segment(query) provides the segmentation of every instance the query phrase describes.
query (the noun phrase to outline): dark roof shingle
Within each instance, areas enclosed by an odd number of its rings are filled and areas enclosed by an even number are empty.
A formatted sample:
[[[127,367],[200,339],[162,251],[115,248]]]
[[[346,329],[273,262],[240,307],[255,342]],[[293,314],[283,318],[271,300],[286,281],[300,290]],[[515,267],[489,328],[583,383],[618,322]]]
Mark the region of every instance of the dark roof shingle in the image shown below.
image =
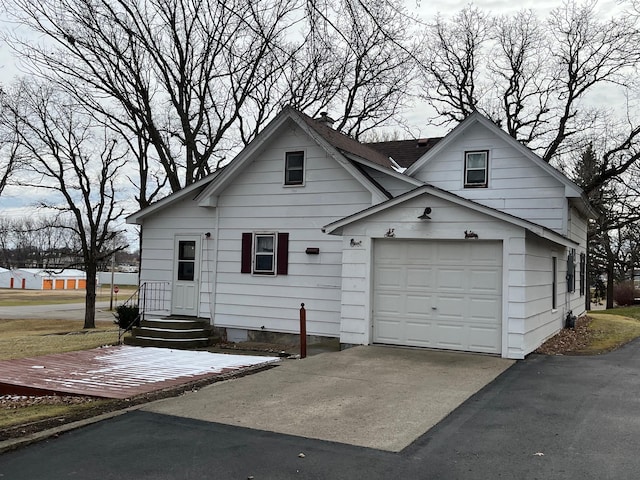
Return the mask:
[[[385,156],[390,157],[402,168],[408,168],[440,141],[442,137],[407,140],[367,143],[368,146],[384,154]]]
[[[333,129],[324,123],[314,119],[305,114],[294,109],[292,109],[299,117],[333,147],[343,152],[357,156],[370,161],[387,168],[393,169],[395,167],[387,155],[382,151],[375,149]]]

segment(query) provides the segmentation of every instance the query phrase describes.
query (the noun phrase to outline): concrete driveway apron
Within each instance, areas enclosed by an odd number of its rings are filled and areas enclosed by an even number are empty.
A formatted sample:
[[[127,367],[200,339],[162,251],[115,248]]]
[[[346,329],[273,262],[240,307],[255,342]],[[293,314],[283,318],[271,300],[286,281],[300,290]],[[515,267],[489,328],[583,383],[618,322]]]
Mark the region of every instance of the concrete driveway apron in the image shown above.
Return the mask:
[[[290,360],[269,371],[208,386],[195,393],[150,404],[145,411],[336,442],[397,452],[409,445],[466,400],[512,365],[514,361],[483,355],[373,346],[361,346],[338,352],[324,353],[302,360]]]

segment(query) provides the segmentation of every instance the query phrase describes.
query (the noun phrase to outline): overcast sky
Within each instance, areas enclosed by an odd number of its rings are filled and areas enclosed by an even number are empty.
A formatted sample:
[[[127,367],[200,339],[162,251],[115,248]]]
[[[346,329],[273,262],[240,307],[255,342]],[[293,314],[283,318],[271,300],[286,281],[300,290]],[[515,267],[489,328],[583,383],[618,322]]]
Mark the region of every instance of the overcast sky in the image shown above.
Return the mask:
[[[538,13],[539,17],[544,18],[552,9],[561,6],[562,2],[557,0],[522,0],[518,1],[510,0],[479,0],[472,3],[478,7],[493,14],[510,13],[523,9],[531,9]],[[443,0],[436,2],[425,0],[407,0],[407,8],[411,13],[419,15],[421,20],[428,23],[439,13],[446,16],[456,13],[469,4],[467,0]],[[34,200],[23,197],[24,191],[18,195],[14,189],[6,189],[0,201],[0,215],[24,216],[25,212],[32,211],[27,205],[31,204]],[[422,137],[437,136],[443,135],[447,130],[424,126],[424,106],[418,105],[407,117],[409,123],[415,126],[414,135]],[[20,73],[8,47],[4,43],[0,43],[0,82],[9,83]],[[597,7],[603,14],[603,20],[622,9],[616,0],[605,0],[598,2]],[[0,29],[16,28],[8,23],[4,13],[0,13]],[[611,102],[611,98],[606,98],[604,93],[601,102]]]

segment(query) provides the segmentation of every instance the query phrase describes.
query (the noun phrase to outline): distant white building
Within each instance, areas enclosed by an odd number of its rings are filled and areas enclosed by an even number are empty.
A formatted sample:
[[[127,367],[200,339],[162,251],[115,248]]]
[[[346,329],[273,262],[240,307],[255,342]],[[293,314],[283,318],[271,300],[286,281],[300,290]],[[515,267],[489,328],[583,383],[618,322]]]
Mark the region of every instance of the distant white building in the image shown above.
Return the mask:
[[[67,269],[63,271],[51,271],[42,269],[28,268],[9,270],[2,268],[0,271],[0,288],[38,290],[81,290],[86,288],[86,276],[85,272],[75,269]]]

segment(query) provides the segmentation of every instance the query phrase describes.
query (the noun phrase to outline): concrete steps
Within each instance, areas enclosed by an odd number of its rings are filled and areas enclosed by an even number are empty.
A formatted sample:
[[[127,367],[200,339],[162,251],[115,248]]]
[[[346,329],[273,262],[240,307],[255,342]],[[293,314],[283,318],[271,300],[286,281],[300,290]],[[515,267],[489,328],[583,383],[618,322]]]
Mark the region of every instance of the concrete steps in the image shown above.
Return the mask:
[[[159,348],[191,349],[207,347],[213,343],[211,337],[212,332],[211,327],[207,320],[191,318],[166,317],[162,318],[149,318],[144,320],[139,327],[134,327],[131,332],[130,336],[124,337],[124,343],[128,345],[161,347]]]

